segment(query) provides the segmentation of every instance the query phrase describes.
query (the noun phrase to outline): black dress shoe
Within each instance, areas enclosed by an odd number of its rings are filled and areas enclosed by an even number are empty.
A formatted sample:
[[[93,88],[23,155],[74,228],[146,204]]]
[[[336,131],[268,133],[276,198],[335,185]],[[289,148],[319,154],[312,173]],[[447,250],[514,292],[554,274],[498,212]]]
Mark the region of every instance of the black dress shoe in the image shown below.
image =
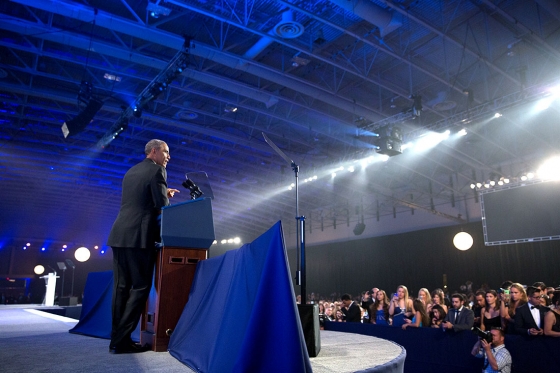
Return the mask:
[[[136,343],[126,343],[126,344],[114,346],[110,346],[109,348],[109,352],[113,354],[139,353],[140,353],[152,350],[150,346],[146,344],[145,345],[141,345]]]

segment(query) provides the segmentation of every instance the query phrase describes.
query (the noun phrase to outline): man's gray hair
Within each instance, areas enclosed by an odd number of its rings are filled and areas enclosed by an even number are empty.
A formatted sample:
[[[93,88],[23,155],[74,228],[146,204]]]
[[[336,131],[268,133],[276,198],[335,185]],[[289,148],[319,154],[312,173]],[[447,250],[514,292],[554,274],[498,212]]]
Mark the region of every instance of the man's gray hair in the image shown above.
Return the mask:
[[[152,149],[156,149],[161,147],[165,142],[161,140],[157,139],[152,139],[146,144],[145,149],[145,155],[147,156],[151,153]]]

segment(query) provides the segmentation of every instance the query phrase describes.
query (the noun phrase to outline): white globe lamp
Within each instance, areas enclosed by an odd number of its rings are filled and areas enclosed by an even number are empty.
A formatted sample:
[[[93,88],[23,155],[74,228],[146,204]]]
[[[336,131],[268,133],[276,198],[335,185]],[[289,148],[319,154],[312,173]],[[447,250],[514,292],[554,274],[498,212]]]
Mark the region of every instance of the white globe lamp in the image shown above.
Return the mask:
[[[473,244],[473,240],[472,236],[468,233],[464,232],[459,232],[454,236],[453,241],[454,246],[459,250],[464,251],[465,251],[471,248]]]
[[[76,250],[74,255],[75,255],[76,260],[80,262],[84,262],[88,260],[90,257],[90,250],[85,247],[81,247]]]
[[[40,265],[36,265],[34,268],[34,273],[38,275],[39,275],[43,274],[45,270],[44,266]]]

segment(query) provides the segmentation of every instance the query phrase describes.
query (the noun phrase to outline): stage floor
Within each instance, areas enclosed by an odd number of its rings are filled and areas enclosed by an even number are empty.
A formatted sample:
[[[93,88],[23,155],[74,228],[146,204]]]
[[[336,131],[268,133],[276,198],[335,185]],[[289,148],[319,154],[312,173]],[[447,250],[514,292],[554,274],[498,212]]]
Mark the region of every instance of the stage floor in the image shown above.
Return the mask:
[[[170,373],[191,371],[166,352],[147,352],[140,354],[110,355],[108,351],[108,340],[67,333],[76,324],[77,320],[59,316],[40,311],[40,307],[17,307],[0,305],[0,369],[3,373],[38,372],[161,372]],[[391,363],[405,359],[405,349],[392,342],[373,337],[355,334],[329,331],[321,331],[321,350],[318,356],[310,359],[314,373],[375,372],[382,371],[386,372],[391,371]]]

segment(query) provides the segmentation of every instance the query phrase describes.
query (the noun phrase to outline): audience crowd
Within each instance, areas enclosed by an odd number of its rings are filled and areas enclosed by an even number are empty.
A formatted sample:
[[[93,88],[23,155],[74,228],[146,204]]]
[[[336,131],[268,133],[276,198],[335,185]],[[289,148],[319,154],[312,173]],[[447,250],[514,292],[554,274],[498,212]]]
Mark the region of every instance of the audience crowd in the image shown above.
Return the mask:
[[[328,298],[313,293],[308,296],[308,303],[318,303],[321,325],[325,322],[357,322],[388,326],[396,326],[405,329],[412,327],[420,328],[424,327],[439,328],[456,332],[480,329],[481,335],[485,333],[490,337],[491,330],[497,329],[506,334],[515,334],[560,337],[560,288],[547,287],[543,282],[536,282],[531,286],[506,281],[496,290],[484,286],[475,292],[471,291],[472,283],[462,286],[460,291],[449,295],[441,289],[430,290],[421,287],[416,296],[410,295],[407,286],[401,285],[389,295],[385,290],[374,287],[369,291],[365,291],[359,296],[352,298],[350,294],[337,295],[333,294]]]

